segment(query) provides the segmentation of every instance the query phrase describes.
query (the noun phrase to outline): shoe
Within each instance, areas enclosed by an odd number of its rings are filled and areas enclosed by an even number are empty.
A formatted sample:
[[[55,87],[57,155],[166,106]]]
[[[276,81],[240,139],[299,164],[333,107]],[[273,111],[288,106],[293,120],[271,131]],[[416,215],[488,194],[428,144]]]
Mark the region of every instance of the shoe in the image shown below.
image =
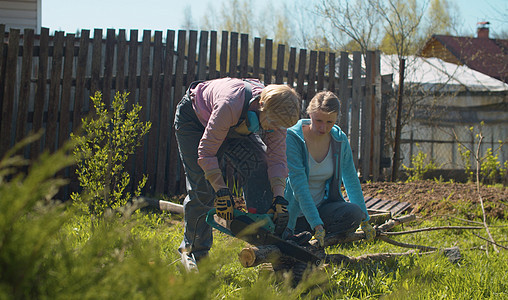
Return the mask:
[[[198,271],[198,267],[196,261],[196,260],[193,254],[185,251],[181,253],[181,261],[184,266],[185,270],[189,273],[197,273]]]

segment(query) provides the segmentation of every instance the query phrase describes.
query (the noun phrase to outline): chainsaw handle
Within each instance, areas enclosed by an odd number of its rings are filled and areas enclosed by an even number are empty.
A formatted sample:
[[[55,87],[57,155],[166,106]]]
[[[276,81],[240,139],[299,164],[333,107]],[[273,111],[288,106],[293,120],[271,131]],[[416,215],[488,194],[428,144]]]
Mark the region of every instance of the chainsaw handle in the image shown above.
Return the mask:
[[[216,210],[214,207],[207,212],[206,218],[205,222],[214,228],[222,232],[231,236],[234,236],[232,232],[227,228],[224,227],[216,222],[214,218],[214,215],[216,215]],[[237,210],[233,210],[233,216],[236,216],[237,214]]]

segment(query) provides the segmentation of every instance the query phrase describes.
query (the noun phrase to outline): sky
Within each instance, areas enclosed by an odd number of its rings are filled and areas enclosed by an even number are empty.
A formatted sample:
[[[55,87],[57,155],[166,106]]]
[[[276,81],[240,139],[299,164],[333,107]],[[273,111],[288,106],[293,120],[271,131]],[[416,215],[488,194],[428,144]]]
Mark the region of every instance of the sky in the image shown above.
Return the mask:
[[[107,28],[124,29],[136,29],[141,30],[146,29],[167,31],[167,29],[180,30],[184,22],[184,11],[186,7],[190,6],[193,18],[197,20],[195,24],[199,24],[199,17],[204,16],[211,3],[223,3],[219,0],[144,0],[140,1],[132,0],[91,0],[83,1],[61,0],[42,0],[42,26],[49,28],[51,32],[55,30],[62,30],[66,32],[73,33],[81,29]],[[501,20],[501,11],[508,19],[508,0],[454,0],[460,10],[460,14],[463,19],[461,23],[464,31],[471,35],[476,32],[476,23],[480,21],[490,21],[490,28],[491,32],[502,29],[508,32],[508,20]],[[270,0],[257,0],[256,5],[261,5]],[[271,0],[275,4],[285,0]]]

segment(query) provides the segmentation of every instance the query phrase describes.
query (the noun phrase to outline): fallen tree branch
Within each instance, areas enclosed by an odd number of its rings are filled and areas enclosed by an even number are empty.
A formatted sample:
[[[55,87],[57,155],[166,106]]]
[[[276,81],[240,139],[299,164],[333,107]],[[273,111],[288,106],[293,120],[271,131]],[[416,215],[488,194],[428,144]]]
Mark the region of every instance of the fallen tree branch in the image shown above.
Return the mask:
[[[377,238],[388,243],[401,247],[407,248],[418,249],[427,251],[438,250],[438,248],[427,246],[418,245],[405,243],[399,242],[391,239],[386,236],[382,235],[378,235]]]
[[[506,250],[508,250],[508,247],[506,247],[495,242],[487,239],[477,234],[473,233],[472,234],[481,239],[493,244]]]
[[[399,218],[389,220],[389,221],[379,226],[376,226],[376,229],[383,232],[391,230],[394,227],[403,223],[405,223],[416,220],[416,215],[412,214],[408,214],[410,215],[403,216]]]
[[[453,229],[484,229],[484,227],[478,226],[440,226],[436,227],[430,227],[417,229],[405,231],[395,232],[384,232],[383,235],[390,235],[390,236],[407,234],[421,232],[438,230]]]

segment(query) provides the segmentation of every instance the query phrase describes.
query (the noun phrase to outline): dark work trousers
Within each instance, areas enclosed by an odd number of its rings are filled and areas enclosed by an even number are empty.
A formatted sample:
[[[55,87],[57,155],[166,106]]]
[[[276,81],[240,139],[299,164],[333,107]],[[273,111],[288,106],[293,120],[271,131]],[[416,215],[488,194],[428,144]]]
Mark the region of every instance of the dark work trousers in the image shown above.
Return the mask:
[[[329,201],[324,203],[317,208],[321,219],[323,221],[326,234],[344,234],[355,231],[359,226],[362,220],[366,218],[365,214],[358,205],[342,200],[335,201]],[[298,218],[295,228],[295,234],[304,231],[314,232],[314,228],[311,229],[309,224],[303,216]]]
[[[181,160],[185,171],[187,195],[183,203],[185,228],[183,240],[179,248],[180,252],[184,250],[193,253],[197,260],[207,255],[213,241],[212,228],[205,222],[206,214],[213,206],[215,192],[209,182],[205,179],[204,172],[198,164],[198,157],[197,148],[204,132],[204,127],[197,117],[193,108],[191,100],[186,94],[178,105],[176,110],[174,126]],[[273,196],[267,174],[266,147],[259,136],[253,133],[247,136],[241,136],[237,134],[229,134],[216,154],[220,165],[224,165],[226,161],[234,170],[235,177],[242,183],[243,194],[248,209],[256,208],[257,213],[265,213],[271,205]],[[234,183],[229,182],[228,187],[232,188]]]

